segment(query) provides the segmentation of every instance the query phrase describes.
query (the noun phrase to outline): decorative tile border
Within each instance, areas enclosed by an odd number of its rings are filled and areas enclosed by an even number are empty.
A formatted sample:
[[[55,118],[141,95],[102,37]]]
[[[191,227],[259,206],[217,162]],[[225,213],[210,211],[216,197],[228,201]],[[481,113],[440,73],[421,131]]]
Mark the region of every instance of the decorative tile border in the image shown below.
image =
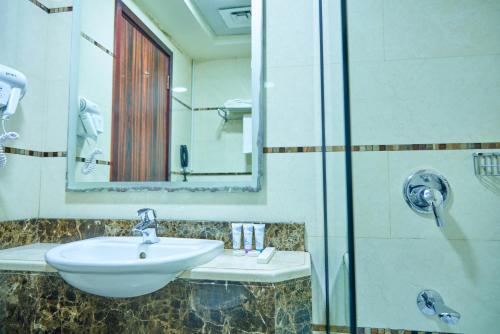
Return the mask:
[[[53,158],[66,157],[68,153],[63,151],[51,152],[36,151],[34,150],[22,149],[10,147],[4,147],[5,153],[6,153],[29,156],[46,158],[47,157]]]
[[[356,333],[359,334],[454,334],[452,333],[444,332],[428,331],[408,330],[396,329],[382,328],[362,327],[358,327]],[[346,326],[339,326],[334,325],[330,326],[331,334],[350,333],[350,327]],[[312,331],[325,332],[326,330],[326,325],[322,324],[312,324]]]
[[[488,143],[448,143],[426,144],[399,144],[377,145],[356,145],[352,147],[352,152],[372,152],[395,151],[421,151],[444,150],[463,150],[486,149],[500,149],[500,142],[492,142]],[[264,153],[313,153],[322,151],[322,146],[301,146],[297,147],[264,147]],[[345,146],[337,145],[339,146],[326,146],[326,152],[345,152]]]
[[[181,105],[190,111],[191,111],[191,106],[190,106],[182,101],[178,98],[174,96],[172,96],[172,98],[173,100]]]
[[[208,173],[188,173],[187,176],[239,176],[252,175],[252,173],[250,172],[214,172],[210,173],[206,172]],[[171,174],[178,175],[184,175],[184,173],[180,171],[175,171]]]
[[[96,164],[101,165],[106,165],[110,166],[112,162],[104,160],[98,160],[100,159],[96,160]],[[80,157],[76,157],[76,161],[79,162],[85,162],[86,160],[86,158]]]
[[[451,143],[429,144],[401,144],[379,145],[359,145],[353,146],[353,152],[377,152],[414,151],[425,151],[448,150],[467,150],[490,149],[500,149],[500,142],[493,142],[489,143]],[[295,147],[290,146],[286,147],[263,147],[263,154],[286,153],[318,153],[322,151],[322,146],[299,146]],[[47,152],[24,149],[5,147],[5,152],[11,154],[24,155],[38,157],[66,157],[68,153],[63,151],[53,152]],[[345,152],[345,146],[326,146],[326,152]],[[110,165],[110,161],[98,160],[100,164]],[[84,158],[78,157],[76,161],[84,161]],[[205,172],[199,175],[205,175]]]
[[[30,2],[37,6],[37,7],[41,9],[48,14],[53,14],[57,13],[70,12],[74,9],[73,8],[72,6],[61,7],[53,8],[49,8],[39,1],[35,0],[27,0]]]
[[[53,14],[66,12],[70,12],[74,9],[73,8],[72,6],[68,6],[66,7],[50,8],[49,10],[49,14]]]
[[[193,111],[216,111],[222,108],[223,107],[202,107],[198,108],[193,108]]]
[[[81,32],[81,35],[83,38],[91,43],[106,53],[111,56],[114,57],[114,53],[106,48],[106,47],[98,42],[88,35],[83,32]]]

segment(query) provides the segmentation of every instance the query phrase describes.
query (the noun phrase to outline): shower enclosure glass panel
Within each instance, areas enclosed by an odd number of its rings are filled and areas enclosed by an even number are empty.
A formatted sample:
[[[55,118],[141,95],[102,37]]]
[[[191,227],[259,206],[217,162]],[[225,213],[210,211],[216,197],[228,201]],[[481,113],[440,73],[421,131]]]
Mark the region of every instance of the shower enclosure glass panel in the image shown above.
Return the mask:
[[[498,332],[497,325],[500,309],[500,291],[497,287],[500,272],[500,242],[500,177],[496,176],[498,161],[485,160],[500,151],[500,1],[398,0],[347,0],[347,5],[351,138],[356,280],[357,326],[371,330],[384,329],[449,333],[470,333],[493,334]],[[331,325],[346,325],[345,276],[345,184],[350,182],[344,175],[342,132],[344,98],[341,85],[340,12],[337,2],[324,0],[325,37],[325,68],[328,145],[334,145],[327,158],[329,204],[338,208],[330,211],[329,284],[333,287],[330,308]],[[409,176],[421,170],[430,170],[448,181],[448,200],[443,200],[444,183],[440,189],[413,189],[414,200],[430,209],[425,213],[413,211],[403,196],[403,187]],[[478,153],[486,153],[481,158],[482,170],[477,177],[474,168],[474,156]],[[434,182],[421,175],[424,188]],[[443,219],[436,225],[436,209]]]

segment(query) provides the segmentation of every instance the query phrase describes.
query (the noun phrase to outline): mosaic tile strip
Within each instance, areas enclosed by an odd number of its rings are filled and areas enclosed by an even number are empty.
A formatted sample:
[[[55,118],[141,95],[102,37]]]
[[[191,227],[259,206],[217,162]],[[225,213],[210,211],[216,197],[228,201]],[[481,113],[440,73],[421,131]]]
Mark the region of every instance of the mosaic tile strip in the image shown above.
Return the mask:
[[[213,172],[211,173],[188,173],[187,176],[239,176],[252,175],[252,173],[250,172]],[[175,171],[171,173],[175,175],[184,175],[183,172],[179,171]]]
[[[216,111],[222,108],[223,107],[203,107],[199,108],[193,108],[193,111]]]
[[[96,160],[96,164],[101,165],[111,165],[111,163],[110,161],[102,160]],[[82,157],[77,157],[75,158],[77,162],[85,162],[86,160],[86,158]]]
[[[35,0],[27,0],[30,2],[37,6],[37,7],[41,9],[48,14],[52,14],[65,12],[69,12],[73,10],[73,7],[71,6],[62,7],[54,8],[49,8],[39,1]]]
[[[353,146],[352,151],[356,152],[383,151],[415,151],[438,150],[463,150],[486,149],[500,149],[500,142],[492,142],[488,143],[449,143],[427,144],[399,144],[377,145],[357,145]],[[297,147],[264,147],[264,153],[268,154],[271,153],[313,153],[322,151],[322,146],[301,146]],[[339,146],[326,146],[326,152],[345,152],[345,146]]]
[[[180,104],[190,111],[191,111],[192,107],[187,104],[183,102],[183,101],[178,98],[174,96],[171,98],[176,102]]]
[[[106,53],[111,56],[114,57],[114,53],[98,42],[83,32],[81,32],[81,36],[88,41]]]
[[[444,332],[429,331],[409,330],[384,328],[361,327],[358,327],[356,333],[359,334],[452,334],[454,333]],[[332,325],[330,328],[330,333],[335,334],[346,333],[350,333],[350,327],[346,326],[341,326]],[[326,330],[326,325],[322,324],[312,324],[312,331],[325,332]]]
[[[8,248],[36,242],[67,242],[100,236],[130,236],[132,228],[137,222],[136,220],[86,219],[30,219],[26,220],[0,222],[0,249]],[[232,248],[231,229],[231,222],[160,220],[158,224],[158,235],[166,237],[180,237],[219,240],[223,241],[227,249]],[[266,223],[265,245],[275,247],[279,250],[305,251],[305,225],[301,223]]]
[[[45,157],[53,158],[66,157],[67,153],[62,151],[50,152],[36,151],[32,150],[15,148],[11,147],[5,147],[5,153],[9,153],[12,154],[30,156],[47,158]]]
[[[359,145],[353,146],[353,152],[373,152],[396,151],[424,151],[447,150],[468,150],[491,149],[500,149],[500,142],[491,142],[489,143],[451,143],[429,144],[401,144],[379,145]],[[318,153],[322,151],[322,146],[300,146],[294,147],[291,146],[287,147],[263,147],[263,153],[267,154],[282,153]],[[5,147],[5,152],[12,154],[25,155],[37,157],[66,157],[68,153],[63,151],[55,152],[46,152],[15,148],[9,147]],[[326,146],[326,152],[345,152],[345,146]],[[108,164],[108,161],[100,160],[102,164]],[[82,159],[81,157],[76,159]]]

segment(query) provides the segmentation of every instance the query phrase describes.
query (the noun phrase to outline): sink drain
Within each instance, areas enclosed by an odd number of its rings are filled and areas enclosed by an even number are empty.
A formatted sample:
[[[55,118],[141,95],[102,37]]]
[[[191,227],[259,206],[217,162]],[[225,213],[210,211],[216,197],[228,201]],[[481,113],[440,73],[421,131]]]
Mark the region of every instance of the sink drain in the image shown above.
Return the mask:
[[[145,259],[146,257],[146,253],[144,252],[140,252],[139,255],[140,260],[141,259]]]

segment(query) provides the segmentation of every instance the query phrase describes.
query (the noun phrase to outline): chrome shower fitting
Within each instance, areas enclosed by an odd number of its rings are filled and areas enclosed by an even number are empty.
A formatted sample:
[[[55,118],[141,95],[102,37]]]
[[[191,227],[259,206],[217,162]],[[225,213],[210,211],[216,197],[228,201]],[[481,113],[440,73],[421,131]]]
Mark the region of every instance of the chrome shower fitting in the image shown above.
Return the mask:
[[[445,305],[443,299],[437,291],[431,290],[422,290],[417,297],[417,305],[419,309],[423,314],[431,316],[437,315],[440,320],[445,323],[449,325],[454,325],[458,323],[461,317],[461,314]]]
[[[409,176],[404,185],[403,190],[403,196],[408,205],[415,211],[419,213],[433,213],[438,227],[443,227],[445,224],[443,210],[450,193],[450,188],[448,182],[445,177],[431,170],[421,170]]]

